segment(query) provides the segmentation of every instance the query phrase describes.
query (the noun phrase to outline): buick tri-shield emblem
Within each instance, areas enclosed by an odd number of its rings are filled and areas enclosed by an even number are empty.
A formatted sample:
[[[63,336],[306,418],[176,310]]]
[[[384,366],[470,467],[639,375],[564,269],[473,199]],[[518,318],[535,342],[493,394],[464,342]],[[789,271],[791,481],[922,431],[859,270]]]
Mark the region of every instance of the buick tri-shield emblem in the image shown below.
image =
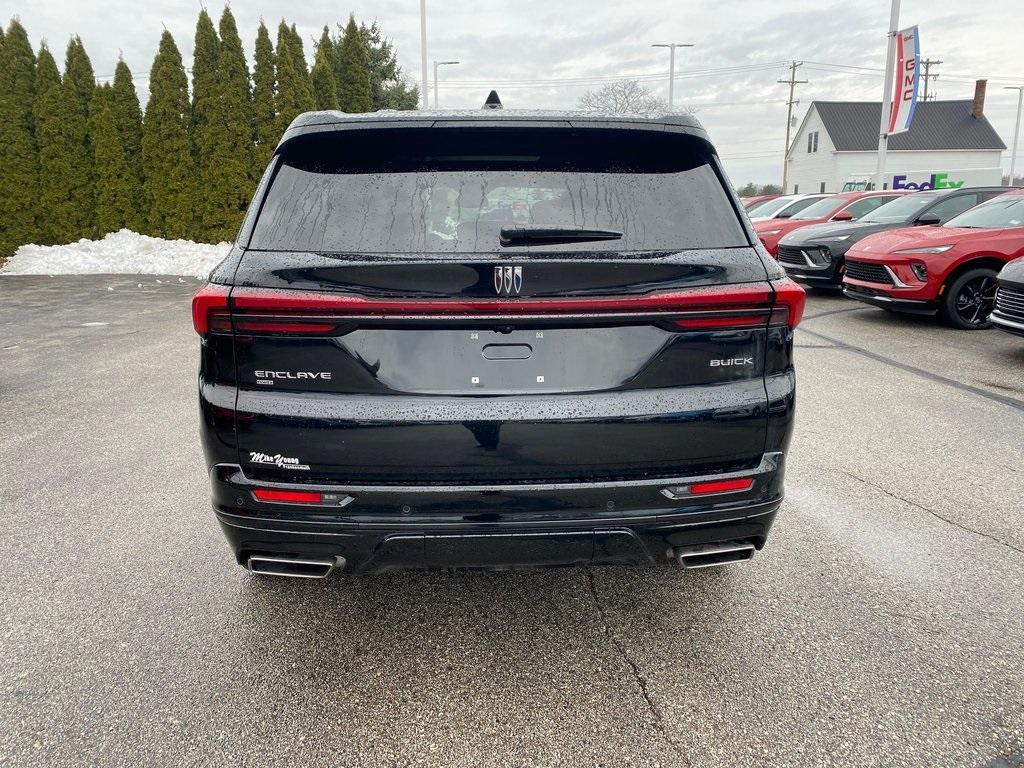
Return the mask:
[[[510,296],[515,295],[519,295],[522,287],[522,266],[496,266],[494,269],[494,286],[497,294]]]

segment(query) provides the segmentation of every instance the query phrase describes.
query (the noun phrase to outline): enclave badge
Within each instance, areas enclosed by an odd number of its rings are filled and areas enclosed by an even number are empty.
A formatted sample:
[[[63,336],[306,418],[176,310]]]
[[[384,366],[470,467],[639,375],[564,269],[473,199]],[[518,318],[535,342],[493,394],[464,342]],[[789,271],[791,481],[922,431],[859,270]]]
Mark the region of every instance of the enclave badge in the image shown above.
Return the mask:
[[[519,295],[522,287],[522,266],[496,266],[494,269],[494,284],[495,290],[498,295],[504,295],[508,296]]]

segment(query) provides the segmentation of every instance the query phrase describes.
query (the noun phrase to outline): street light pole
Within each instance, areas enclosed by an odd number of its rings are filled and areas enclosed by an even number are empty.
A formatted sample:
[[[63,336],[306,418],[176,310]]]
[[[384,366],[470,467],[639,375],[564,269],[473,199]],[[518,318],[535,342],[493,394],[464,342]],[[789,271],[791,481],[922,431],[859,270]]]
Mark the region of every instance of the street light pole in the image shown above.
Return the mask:
[[[439,109],[438,96],[438,70],[439,66],[448,65],[456,65],[460,63],[459,61],[439,61],[435,60],[433,63],[434,87],[434,109]]]
[[[426,110],[429,106],[428,99],[428,71],[426,19],[426,0],[420,0],[421,30],[421,72],[422,108]]]
[[[1016,90],[1018,93],[1018,101],[1015,127],[1010,160],[1009,185],[1012,186],[1014,182],[1015,167],[1015,163],[1018,147],[1018,143],[1021,120],[1022,106],[1024,102],[1024,86],[1005,86],[1004,88],[1010,90]]]
[[[669,111],[672,111],[674,106],[674,84],[675,62],[675,52],[677,47],[682,48],[689,48],[695,46],[692,44],[687,44],[671,43],[669,44],[652,44],[652,47],[667,48],[670,50],[670,68],[668,105]]]

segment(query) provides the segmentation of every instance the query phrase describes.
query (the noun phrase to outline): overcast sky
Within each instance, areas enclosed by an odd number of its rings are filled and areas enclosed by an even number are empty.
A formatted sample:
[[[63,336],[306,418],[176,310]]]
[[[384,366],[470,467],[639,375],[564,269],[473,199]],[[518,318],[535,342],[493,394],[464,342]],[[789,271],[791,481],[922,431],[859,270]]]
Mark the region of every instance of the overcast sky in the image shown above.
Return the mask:
[[[780,181],[788,88],[775,82],[787,76],[788,59],[804,60],[797,77],[811,82],[798,86],[796,116],[802,117],[811,99],[879,100],[889,0],[806,3],[787,0],[660,1],[520,0],[514,3],[491,0],[428,0],[428,58],[460,60],[462,64],[442,70],[441,107],[477,107],[493,85],[508,108],[573,107],[579,95],[607,78],[638,75],[654,92],[667,97],[668,51],[649,47],[654,42],[694,43],[696,47],[677,53],[676,104],[693,106],[715,142],[735,183]],[[1019,0],[989,0],[967,3],[944,0],[905,0],[900,26],[919,25],[923,57],[943,60],[934,88],[940,98],[971,98],[975,77],[990,77],[986,112],[1006,144],[1011,146],[1017,95],[1001,86],[1024,83],[1024,17]],[[199,2],[116,0],[1,0],[2,17],[19,16],[35,45],[45,38],[60,60],[70,34],[81,35],[98,76],[110,75],[120,51],[135,74],[138,90],[145,97],[149,70],[163,25],[172,32],[189,66]],[[297,24],[311,59],[313,42],[323,25],[345,21],[348,11],[363,20],[376,19],[396,45],[401,65],[411,81],[420,82],[419,3],[414,0],[355,0],[349,5],[323,1],[237,0],[231,4],[250,57],[260,17],[273,27],[283,17]],[[212,1],[207,7],[216,22],[222,6]],[[1008,170],[1009,150],[1002,165]]]

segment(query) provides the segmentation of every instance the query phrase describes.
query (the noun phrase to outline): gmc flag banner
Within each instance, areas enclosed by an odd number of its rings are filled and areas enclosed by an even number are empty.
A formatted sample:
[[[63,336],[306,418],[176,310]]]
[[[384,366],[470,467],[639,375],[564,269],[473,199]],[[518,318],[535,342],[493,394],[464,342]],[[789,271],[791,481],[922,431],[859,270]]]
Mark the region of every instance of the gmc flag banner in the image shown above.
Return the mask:
[[[888,131],[889,136],[910,130],[918,98],[918,90],[920,62],[920,50],[917,25],[900,31],[896,34],[896,59],[895,82]]]

